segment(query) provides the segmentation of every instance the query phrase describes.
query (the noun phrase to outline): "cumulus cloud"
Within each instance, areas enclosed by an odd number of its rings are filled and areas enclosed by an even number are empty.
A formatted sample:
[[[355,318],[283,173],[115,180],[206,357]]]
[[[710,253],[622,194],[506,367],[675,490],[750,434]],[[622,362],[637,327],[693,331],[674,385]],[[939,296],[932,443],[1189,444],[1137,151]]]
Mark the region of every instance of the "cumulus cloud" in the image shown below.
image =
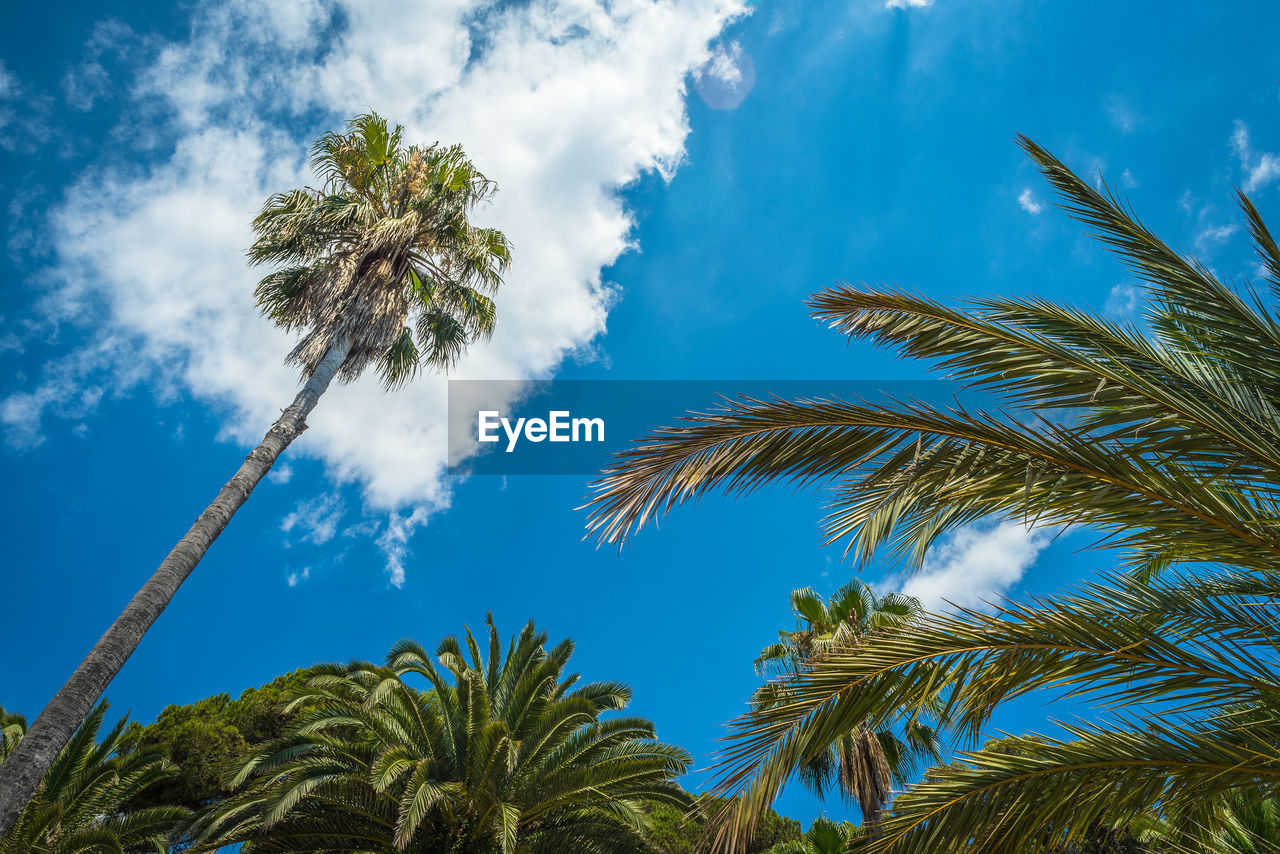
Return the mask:
[[[286,582],[289,587],[295,587],[300,583],[309,579],[310,571],[310,567],[304,567],[301,571],[291,571],[286,578]]]
[[[1242,185],[1245,192],[1253,193],[1274,182],[1280,175],[1280,156],[1270,153],[1254,151],[1247,125],[1242,120],[1236,120],[1231,140],[1231,146],[1236,155],[1244,175]]]
[[[1021,524],[1005,523],[996,525],[976,525],[962,528],[932,548],[920,573],[905,579],[894,579],[902,592],[920,599],[926,610],[942,610],[951,605],[974,608],[995,600],[1019,582],[1051,539],[1051,532],[1041,529],[1029,530]]]
[[[154,137],[134,141],[164,155],[141,165],[98,164],[74,184],[53,220],[57,283],[44,307],[61,322],[89,322],[130,343],[129,353],[101,364],[114,379],[127,365],[138,365],[224,412],[223,438],[254,443],[295,392],[297,376],[280,363],[291,342],[258,316],[250,301],[257,272],[242,263],[250,219],[268,193],[311,182],[304,158],[311,137],[370,107],[406,126],[409,140],[459,142],[482,170],[499,182],[500,193],[478,218],[505,231],[514,246],[515,264],[498,299],[500,318],[493,342],[473,349],[455,375],[460,378],[525,378],[546,376],[604,332],[613,294],[600,272],[631,246],[633,221],[617,191],[648,171],[673,176],[685,153],[687,80],[713,58],[713,47],[727,23],[746,11],[741,0],[690,0],[683,2],[564,0],[503,6],[472,0],[438,0],[434,2],[326,0],[281,4],[260,0],[227,0],[198,12],[187,41],[160,46],[134,86],[139,110],[158,117]],[[395,513],[384,538],[393,581],[402,580],[407,533],[448,502],[444,380],[430,377],[390,396],[368,378],[330,392],[317,410],[304,437],[289,451],[319,457],[335,481],[359,484],[370,507]],[[13,417],[30,425],[55,409],[67,390],[49,386]]]
[[[1023,189],[1018,198],[1018,202],[1023,210],[1033,215],[1039,215],[1043,209],[1043,204],[1034,193],[1032,189],[1028,187]]]

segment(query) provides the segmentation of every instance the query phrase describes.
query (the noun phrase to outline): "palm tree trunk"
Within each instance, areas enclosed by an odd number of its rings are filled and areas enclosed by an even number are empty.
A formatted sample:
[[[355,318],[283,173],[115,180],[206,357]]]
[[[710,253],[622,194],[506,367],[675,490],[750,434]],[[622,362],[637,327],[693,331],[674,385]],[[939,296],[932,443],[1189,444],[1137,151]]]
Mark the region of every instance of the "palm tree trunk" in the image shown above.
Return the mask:
[[[5,835],[59,753],[139,644],[140,640],[172,599],[178,589],[281,454],[306,427],[306,419],[348,355],[349,343],[336,341],[289,406],[214,499],[201,514],[45,708],[0,767],[0,840]]]

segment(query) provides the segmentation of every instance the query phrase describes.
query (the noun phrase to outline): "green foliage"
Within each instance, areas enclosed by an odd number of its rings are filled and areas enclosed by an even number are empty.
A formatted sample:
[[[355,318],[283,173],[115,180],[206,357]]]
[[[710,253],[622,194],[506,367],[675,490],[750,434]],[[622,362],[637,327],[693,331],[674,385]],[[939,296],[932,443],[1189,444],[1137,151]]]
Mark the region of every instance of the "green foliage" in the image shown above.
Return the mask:
[[[858,804],[865,825],[874,825],[891,796],[891,784],[909,784],[921,760],[940,761],[940,742],[935,730],[921,721],[914,704],[904,707],[896,720],[872,730],[864,721],[853,722],[844,732],[837,733],[826,749],[812,755],[797,772],[802,782],[821,797],[835,786],[848,802]],[[789,601],[796,620],[794,629],[779,630],[778,641],[765,647],[754,662],[758,673],[794,674],[819,665],[825,655],[853,648],[874,635],[908,629],[923,613],[918,599],[896,593],[879,595],[868,585],[855,579],[837,590],[828,601],[809,587],[793,590]],[[791,700],[786,680],[775,680],[759,688],[752,700],[757,707],[784,705]]]
[[[36,792],[0,842],[0,854],[67,854],[155,852],[162,854],[169,850],[169,839],[188,814],[186,809],[170,806],[137,807],[134,803],[142,792],[174,773],[159,750],[122,751],[127,720],[122,720],[97,741],[108,706],[104,703],[97,706],[60,752]],[[21,716],[8,715],[0,708],[4,737],[0,745],[0,760],[6,757],[26,730]]]
[[[160,750],[178,770],[149,788],[138,799],[139,804],[176,804],[195,810],[226,797],[231,793],[224,780],[228,768],[245,757],[249,750],[281,735],[296,712],[286,711],[285,707],[305,685],[314,670],[308,667],[278,677],[266,685],[245,690],[236,701],[223,693],[191,703],[165,707],[152,725],[131,724],[124,736],[124,747],[128,750]]]
[[[797,840],[780,842],[767,850],[766,854],[845,854],[856,847],[865,838],[864,829],[850,822],[837,822],[824,818],[818,818],[813,821],[809,829]]]
[[[700,794],[696,802],[696,809],[691,812],[669,804],[658,803],[647,806],[650,825],[645,835],[665,854],[701,854],[706,851],[711,827],[710,817],[727,805],[727,800]],[[801,839],[802,828],[799,822],[779,815],[774,810],[769,810],[761,816],[752,839],[743,850],[743,854],[760,854],[775,845]]]
[[[449,636],[431,653],[407,639],[393,646],[383,667],[366,662],[326,666],[310,678],[307,691],[289,708],[302,710],[281,736],[251,753],[229,782],[244,788],[209,813],[194,838],[203,850],[238,844],[245,854],[346,850],[387,852],[407,850],[541,854],[649,852],[646,806],[655,802],[684,807],[689,799],[673,780],[688,769],[690,758],[684,750],[658,741],[652,724],[640,718],[613,715],[629,703],[630,689],[613,681],[580,684],[579,676],[565,671],[574,646],[569,640],[550,648],[531,622],[504,648],[491,620],[486,654],[468,629],[464,642]]]
[[[347,354],[337,378],[349,382],[373,364],[386,388],[397,389],[423,369],[450,369],[471,342],[491,336],[497,313],[492,299],[511,260],[510,247],[500,231],[473,225],[469,216],[497,189],[466,157],[460,146],[402,146],[402,128],[373,113],[351,119],[345,131],[324,134],[314,146],[312,164],[322,181],[322,190],[296,189],[271,196],[253,223],[256,238],[248,252],[251,263],[286,265],[261,279],[254,294],[261,312],[281,327],[304,332],[289,359],[309,374],[332,348],[343,347]]]

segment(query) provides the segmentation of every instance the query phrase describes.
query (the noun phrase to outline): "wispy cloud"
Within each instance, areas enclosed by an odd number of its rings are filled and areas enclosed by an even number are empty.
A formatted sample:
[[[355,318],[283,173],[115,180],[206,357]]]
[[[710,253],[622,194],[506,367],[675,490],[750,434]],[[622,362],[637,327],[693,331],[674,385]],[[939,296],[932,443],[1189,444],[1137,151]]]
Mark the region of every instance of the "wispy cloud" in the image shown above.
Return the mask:
[[[885,8],[890,9],[924,8],[932,5],[933,0],[885,0]]]
[[[1118,130],[1126,134],[1138,128],[1144,119],[1135,109],[1126,97],[1116,94],[1111,94],[1105,101],[1106,111],[1113,126]]]
[[[726,24],[748,10],[742,0],[607,4],[574,0],[502,5],[473,0],[449,0],[426,7],[406,0],[375,4],[344,0],[281,4],[260,0],[200,4],[186,41],[153,46],[152,60],[128,89],[137,100],[131,113],[157,117],[151,130],[164,157],[137,164],[106,157],[71,188],[52,218],[56,259],[48,315],[130,341],[129,355],[96,363],[114,381],[138,365],[227,413],[223,437],[254,443],[295,392],[297,375],[280,363],[292,342],[255,312],[250,297],[257,275],[242,263],[250,220],[267,194],[311,182],[304,155],[313,135],[371,107],[405,126],[410,140],[457,142],[501,188],[495,202],[479,214],[485,224],[503,228],[516,248],[515,263],[499,300],[500,321],[493,341],[472,351],[455,375],[461,378],[544,377],[603,333],[613,294],[600,273],[632,245],[633,220],[618,190],[648,171],[671,177],[684,157],[689,73],[706,66]],[[310,420],[310,429],[290,452],[316,455],[336,481],[360,483],[369,506],[415,518],[447,505],[445,382],[428,377],[399,395],[385,395],[372,377],[332,391]],[[11,423],[39,424],[69,393],[46,384],[58,381],[56,365],[7,403]],[[404,572],[388,554],[393,580]]]
[[[734,109],[739,106],[756,83],[754,65],[750,57],[736,41],[725,45],[719,45],[713,51],[710,57],[694,74],[694,86],[700,97],[713,109]]]
[[[1039,215],[1042,211],[1044,206],[1030,187],[1027,187],[1022,190],[1018,197],[1018,202],[1023,210],[1033,215]]]
[[[1240,167],[1245,176],[1242,185],[1245,192],[1254,193],[1280,178],[1280,156],[1271,153],[1254,151],[1247,125],[1241,120],[1236,120],[1231,140],[1231,146],[1239,162]]]
[[[410,555],[409,541],[416,529],[427,522],[430,514],[426,508],[418,507],[406,514],[392,513],[385,528],[376,542],[386,558],[389,585],[397,588],[402,587],[406,579],[406,561]]]
[[[114,18],[96,23],[85,47],[84,57],[75,67],[67,71],[62,80],[62,90],[67,103],[77,110],[90,110],[97,100],[112,90],[112,71],[108,70],[106,63],[113,58],[126,59],[149,44],[149,40],[142,38],[126,25]]]
[[[281,521],[280,530],[287,534],[296,533],[298,540],[318,545],[324,545],[335,537],[346,507],[337,493],[302,501]]]
[[[1228,240],[1238,229],[1237,224],[1205,224],[1197,231],[1194,237],[1194,246],[1199,255],[1208,255],[1215,248]]]
[[[287,483],[292,479],[294,471],[291,465],[287,462],[279,462],[274,466],[267,476],[267,480],[272,483],[282,485]]]
[[[1143,294],[1139,287],[1129,282],[1122,282],[1114,285],[1108,296],[1105,307],[1105,313],[1118,320],[1130,319],[1141,304]]]
[[[889,579],[884,583],[898,587],[906,594],[919,598],[926,609],[935,610],[945,609],[950,604],[961,607],[979,607],[998,598],[1019,582],[1051,540],[1052,532],[1045,529],[1028,529],[1021,524],[1005,523],[994,525],[975,525],[962,528],[932,548],[920,573],[905,579]]]
[[[286,578],[286,582],[289,587],[295,587],[300,583],[309,579],[310,571],[310,567],[305,567],[299,571],[291,571]]]

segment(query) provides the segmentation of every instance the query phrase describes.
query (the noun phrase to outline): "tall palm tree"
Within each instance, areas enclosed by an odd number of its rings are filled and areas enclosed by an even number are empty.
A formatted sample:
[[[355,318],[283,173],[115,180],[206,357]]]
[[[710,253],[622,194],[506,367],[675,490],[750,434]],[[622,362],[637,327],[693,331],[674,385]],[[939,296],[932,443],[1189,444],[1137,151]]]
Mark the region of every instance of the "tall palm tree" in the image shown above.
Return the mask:
[[[278,326],[303,333],[289,360],[302,368],[304,386],[283,413],[53,698],[0,770],[0,835],[5,831],[64,745],[213,542],[288,445],[306,428],[306,419],[332,380],[352,381],[372,364],[388,390],[402,385],[420,369],[448,369],[472,341],[492,333],[496,310],[489,296],[499,285],[511,253],[501,232],[472,225],[468,216],[495,188],[456,147],[404,147],[401,127],[389,131],[386,120],[370,113],[351,120],[345,133],[329,132],[316,142],[312,164],[323,182],[321,190],[297,189],[272,196],[252,224],[257,238],[247,253],[251,263],[286,265],[262,279],[255,292],[260,309]]]
[[[909,784],[920,760],[941,761],[939,737],[933,728],[925,724],[912,706],[891,725],[872,730],[862,721],[834,739],[827,749],[810,757],[798,771],[801,781],[822,797],[834,783],[844,797],[858,804],[865,826],[872,829],[879,823],[881,812],[892,796],[892,786]],[[797,626],[792,630],[779,630],[779,641],[765,647],[754,662],[758,673],[794,674],[820,665],[824,655],[855,647],[876,632],[905,628],[923,615],[918,599],[897,593],[879,595],[868,585],[855,578],[834,593],[828,601],[808,587],[792,591],[790,599]],[[786,704],[789,698],[786,683],[770,682],[759,689],[752,701],[759,706]]]
[[[391,649],[384,667],[358,661],[316,677],[298,702],[308,704],[285,736],[251,756],[231,781],[246,788],[219,806],[196,837],[197,846],[208,849],[239,843],[246,854],[343,851],[388,852],[420,851],[555,854],[568,851],[605,854],[652,851],[644,836],[649,819],[645,806],[654,802],[687,806],[688,798],[673,780],[688,769],[690,758],[685,750],[657,741],[651,722],[633,717],[602,717],[627,706],[631,690],[615,681],[580,684],[578,675],[564,672],[574,646],[568,639],[549,649],[531,621],[504,652],[491,618],[486,656],[469,630],[463,643],[447,637],[432,656],[416,643],[403,640]]]
[[[898,851],[1049,852],[1101,822],[1116,826],[1154,812],[1178,822],[1190,840],[1198,833],[1195,805],[1218,796],[1273,797],[1280,781],[1280,582],[1275,575],[1280,549],[1280,323],[1267,303],[1280,294],[1280,249],[1252,202],[1239,194],[1270,294],[1222,283],[1207,267],[1172,250],[1105,189],[1098,190],[1025,138],[1022,144],[1076,216],[1149,287],[1142,327],[1036,299],[982,299],[961,310],[898,292],[842,286],[817,295],[814,313],[846,334],[898,347],[906,356],[932,360],[960,380],[988,389],[1009,406],[1036,409],[1040,416],[909,403],[747,401],[659,432],[604,474],[589,524],[604,541],[621,542],[648,519],[713,489],[741,490],[780,480],[834,483],[827,533],[863,560],[882,544],[917,565],[933,541],[958,526],[992,515],[1025,519],[1028,524],[1088,526],[1126,553],[1125,574],[1068,595],[998,610],[935,618],[883,643],[867,642],[788,679],[794,700],[783,707],[754,710],[738,722],[722,767],[721,792],[743,795],[745,816],[771,800],[781,782],[844,726],[911,704],[945,700],[962,733],[977,734],[999,702],[1037,688],[1055,687],[1100,698],[1114,711],[1103,723],[1069,729],[1067,738],[1027,737],[1022,755],[972,754],[973,769],[904,793],[872,849]]]
[[[127,720],[122,719],[99,743],[97,739],[108,707],[103,703],[97,706],[63,749],[43,779],[34,797],[27,803],[0,842],[0,854],[69,854],[153,852],[166,854],[171,835],[188,814],[186,809],[175,807],[132,808],[131,802],[149,787],[175,773],[159,751],[120,752]],[[6,716],[0,708],[0,719],[6,720],[6,729],[24,727],[20,716]],[[0,758],[9,754],[12,745],[7,737],[0,748]]]
[[[864,838],[863,829],[850,822],[838,823],[824,817],[819,817],[812,822],[809,828],[799,840],[779,843],[765,850],[764,854],[846,854],[856,843]]]

